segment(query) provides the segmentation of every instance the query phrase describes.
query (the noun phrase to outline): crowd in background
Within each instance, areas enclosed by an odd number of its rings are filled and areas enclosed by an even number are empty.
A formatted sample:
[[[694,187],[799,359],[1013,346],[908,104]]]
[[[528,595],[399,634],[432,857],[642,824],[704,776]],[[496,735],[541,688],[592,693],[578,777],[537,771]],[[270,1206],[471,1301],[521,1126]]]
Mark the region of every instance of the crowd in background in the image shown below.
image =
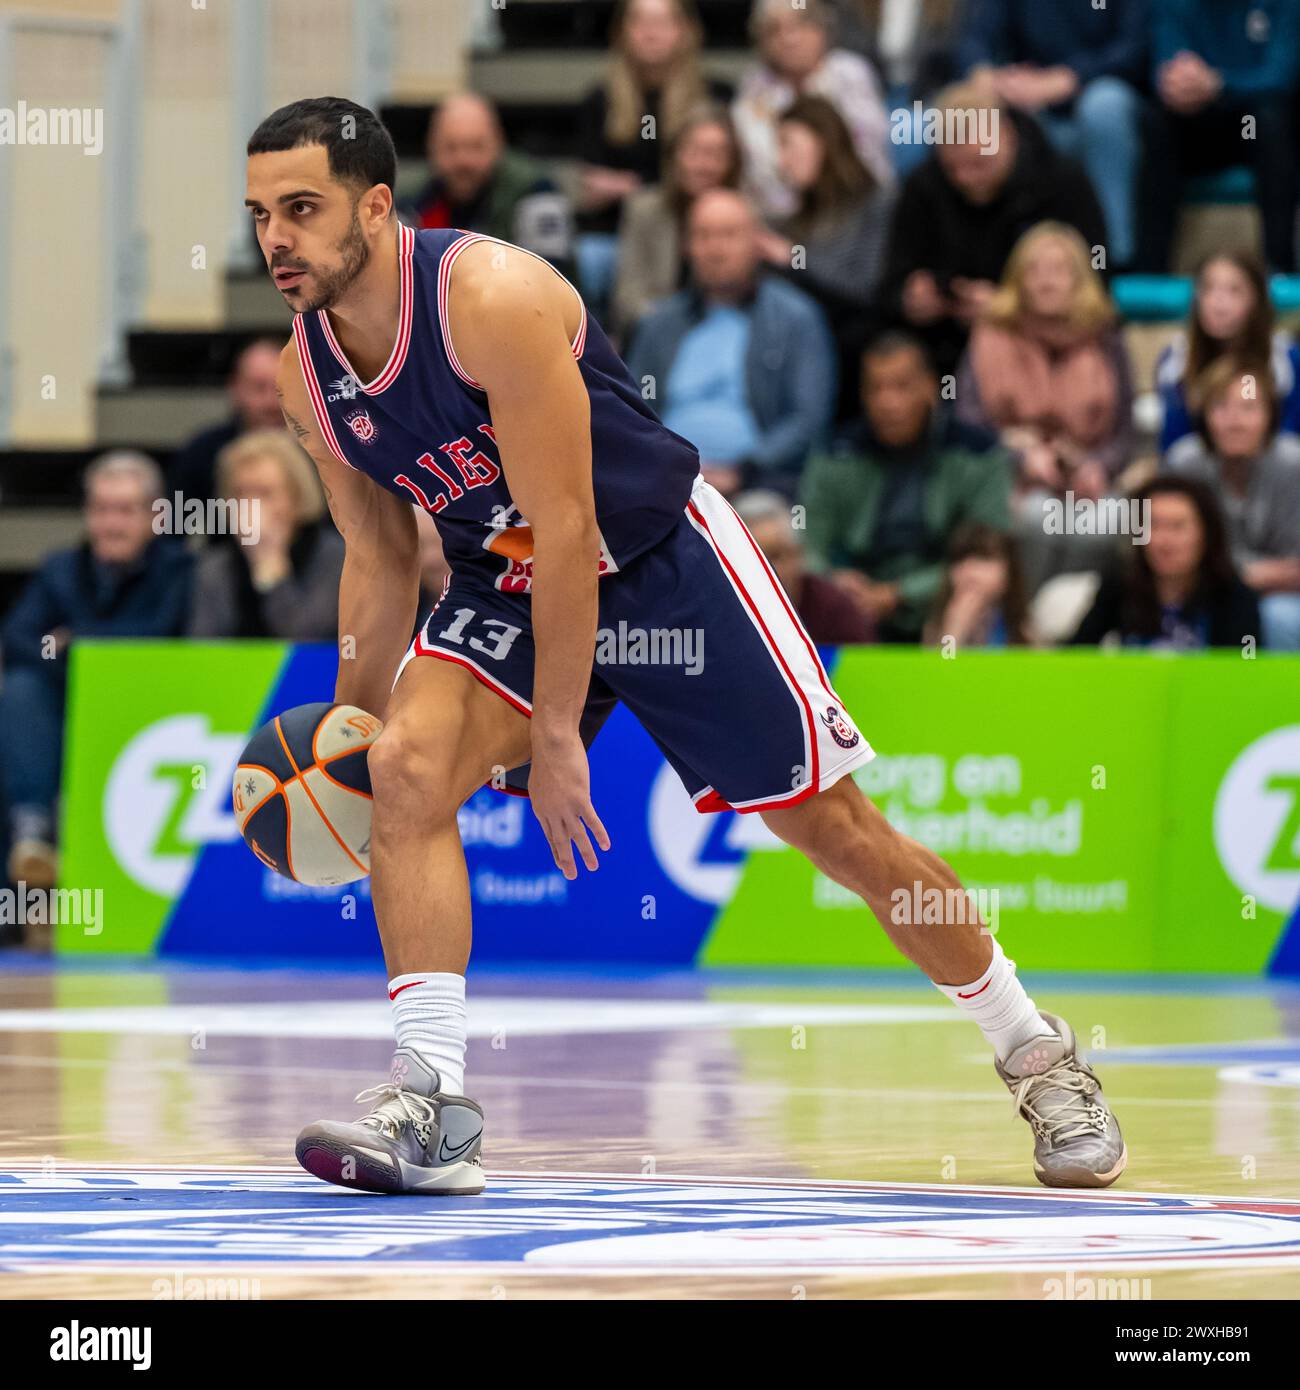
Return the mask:
[[[734,90],[704,75],[702,26],[688,0],[627,0],[616,9],[607,74],[577,108],[574,173],[509,147],[492,103],[470,92],[447,99],[430,115],[426,177],[401,192],[400,215],[414,226],[476,229],[531,248],[576,280],[666,424],[698,447],[705,476],[733,500],[780,575],[814,640],[995,646],[1109,643],[1175,649],[1257,646],[1300,652],[1300,349],[1274,321],[1269,276],[1294,272],[1300,0],[1129,0],[1105,6],[1014,0],[754,0],[751,62]],[[122,450],[101,457],[85,476],[85,543],[48,559],[4,619],[2,711],[25,738],[3,767],[17,877],[39,882],[52,851],[66,644],[74,636],[334,639],[342,551],[308,462],[282,428],[273,383],[280,343],[257,339],[240,353],[229,381],[230,419],[192,438],[167,464]],[[1177,208],[1191,176],[1240,166],[1250,170],[1262,245],[1222,245],[1199,265],[1188,322],[1156,364],[1156,437],[1134,430],[1134,375],[1109,286],[1116,272],[1170,270]],[[226,536],[196,546],[154,534],[153,502],[171,494],[259,503],[258,540]],[[436,601],[445,571],[436,530],[422,517],[423,605]],[[1082,515],[1137,519],[1136,536],[1076,523]],[[966,133],[933,142],[928,112],[938,116]]]

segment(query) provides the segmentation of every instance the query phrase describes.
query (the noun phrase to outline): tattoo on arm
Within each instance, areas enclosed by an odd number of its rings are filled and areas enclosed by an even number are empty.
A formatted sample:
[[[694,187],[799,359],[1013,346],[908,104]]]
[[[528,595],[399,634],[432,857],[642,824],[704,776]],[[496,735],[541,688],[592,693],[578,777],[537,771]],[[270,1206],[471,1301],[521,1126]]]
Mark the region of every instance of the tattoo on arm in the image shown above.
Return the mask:
[[[281,410],[285,420],[298,438],[303,439],[309,435],[309,431],[287,407],[284,403],[284,392],[277,384],[276,391],[281,403]]]

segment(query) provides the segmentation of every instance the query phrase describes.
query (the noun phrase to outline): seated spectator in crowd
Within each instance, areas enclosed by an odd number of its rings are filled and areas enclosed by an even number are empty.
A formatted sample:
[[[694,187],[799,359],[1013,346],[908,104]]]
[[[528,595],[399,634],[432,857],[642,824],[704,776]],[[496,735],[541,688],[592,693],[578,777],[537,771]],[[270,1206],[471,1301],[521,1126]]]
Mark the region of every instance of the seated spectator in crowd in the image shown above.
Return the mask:
[[[256,430],[275,429],[284,426],[276,385],[276,376],[284,340],[261,336],[245,346],[236,357],[227,384],[227,392],[231,413],[227,420],[201,430],[175,453],[167,470],[167,488],[169,492],[180,491],[184,497],[207,501],[215,498],[215,461],[220,450],[239,436]]]
[[[846,591],[827,578],[808,572],[799,532],[794,527],[790,499],[771,490],[756,489],[737,496],[734,506],[774,571],[814,644],[834,645],[872,642],[874,635],[873,625]]]
[[[704,34],[692,0],[619,0],[612,20],[610,62],[605,80],[589,93],[577,112],[577,152],[582,161],[578,249],[579,273],[584,295],[600,310],[612,287],[617,254],[617,230],[623,201],[638,188],[658,181],[663,173],[661,160],[693,111],[710,101],[729,102],[730,88],[706,79],[699,60]]]
[[[55,804],[59,789],[68,650],[71,643],[88,638],[164,638],[183,632],[189,599],[192,558],[184,548],[155,533],[153,505],[164,492],[163,474],[151,458],[128,451],[113,451],[94,460],[85,474],[84,539],[78,546],[49,555],[9,610],[0,631],[5,672],[0,697],[0,717],[9,733],[1,759],[11,828],[8,878],[38,888],[51,887],[56,877]]]
[[[1058,223],[1044,223],[1026,233],[1013,249],[1002,284],[975,326],[957,383],[957,413],[964,421],[995,430],[1018,462],[1015,502],[1023,565],[1031,594],[1054,572],[1104,567],[1111,544],[1109,538],[1052,532],[1042,524],[1044,504],[1065,494],[1096,501],[1110,489],[1113,479],[1129,461],[1131,445],[1131,383],[1127,357],[1115,323],[1115,312],[1099,276],[1091,267],[1088,247],[1074,229]]]
[[[952,142],[939,142],[934,153],[905,179],[892,222],[882,292],[886,307],[922,336],[941,373],[954,371],[969,331],[996,290],[1011,251],[1024,231],[1042,221],[1062,222],[1077,229],[1089,247],[1104,244],[1105,226],[1094,192],[1080,164],[1054,150],[1036,122],[1022,113],[1002,108],[974,83],[948,89],[936,99],[935,110],[954,125]]]
[[[681,287],[685,276],[684,235],[685,217],[695,197],[715,187],[737,188],[740,181],[740,157],[733,127],[723,107],[703,106],[689,117],[672,143],[663,181],[630,193],[623,205],[618,237],[618,265],[612,300],[613,322],[619,336],[628,337],[650,306]]]
[[[778,120],[781,177],[799,198],[796,211],[778,230],[765,232],[760,240],[766,261],[821,304],[838,345],[844,411],[854,413],[856,391],[851,383],[865,343],[873,334],[871,307],[880,276],[894,198],[892,187],[882,189],[859,159],[846,126],[833,105],[821,96],[800,96]]]
[[[1212,647],[1240,647],[1247,638],[1260,638],[1260,617],[1256,594],[1239,579],[1231,559],[1223,514],[1210,487],[1194,478],[1167,476],[1155,478],[1136,498],[1149,512],[1149,543],[1131,546],[1125,574],[1104,580],[1091,608],[1070,640],[1075,645],[1096,645],[1106,641],[1155,649],[1184,650]]]
[[[1274,314],[1264,265],[1255,253],[1228,251],[1214,253],[1201,263],[1195,278],[1195,292],[1187,330],[1161,353],[1156,365],[1155,383],[1163,414],[1159,442],[1162,453],[1195,429],[1187,399],[1187,383],[1196,381],[1210,363],[1223,354],[1245,362],[1270,362],[1275,391],[1281,403],[1281,430],[1300,433],[1300,349],[1287,331],[1274,328]]]
[[[1032,644],[1033,638],[1028,607],[1014,540],[1003,532],[980,522],[960,525],[950,539],[942,583],[922,638],[926,645],[937,645],[950,641],[957,647],[999,648]]]
[[[761,61],[744,76],[732,110],[744,157],[746,186],[766,219],[776,219],[794,214],[799,197],[781,178],[778,142],[778,119],[799,95],[819,95],[834,104],[850,131],[857,154],[878,184],[887,185],[893,177],[888,138],[888,118],[876,73],[862,56],[832,46],[833,12],[820,0],[808,0],[797,8],[787,0],[756,0],[750,23]]]
[[[414,507],[418,532],[420,577],[415,631],[419,631],[432,610],[440,600],[450,573],[450,567],[446,560],[440,534],[432,516],[420,507]]]
[[[861,373],[863,419],[837,439],[834,449],[809,461],[799,498],[806,508],[806,546],[809,569],[828,575],[856,600],[864,615],[875,623],[880,641],[917,641],[942,583],[944,557],[951,532],[964,522],[982,522],[1000,531],[1009,529],[1010,464],[990,435],[961,423],[942,405],[938,378],[919,340],[900,333],[887,333],[867,348]]]
[[[524,153],[508,150],[495,106],[479,95],[468,93],[449,97],[431,115],[427,138],[427,158],[432,178],[404,211],[407,219],[420,228],[459,228],[509,241],[546,258],[563,273],[571,272],[573,225],[568,200],[538,163]]]
[[[1137,254],[1136,194],[1141,151],[1142,87],[1146,79],[1149,13],[1147,0],[1127,0],[1111,5],[1045,3],[1041,0],[980,0],[965,9],[957,57],[958,67],[974,80],[985,82],[1007,107],[1036,116],[1057,149],[1080,160],[1103,207],[1108,235],[1108,263],[1112,269],[1129,266]]]
[[[336,531],[323,520],[324,506],[312,464],[285,431],[261,431],[229,444],[219,457],[217,474],[220,497],[239,503],[241,517],[247,515],[251,521],[246,534],[228,534],[209,544],[198,563],[188,627],[188,635],[199,638],[275,638],[300,641],[335,640],[337,633],[337,602],[344,544]]]
[[[1142,176],[1143,268],[1156,272],[1168,271],[1176,216],[1187,176],[1240,165],[1251,166],[1263,224],[1265,256],[1272,271],[1294,271],[1295,161],[1294,94],[1300,63],[1300,6],[1293,0],[1161,0],[1153,6],[1152,60],[1156,99],[1147,136]]]
[[[629,367],[667,426],[698,447],[704,476],[727,496],[757,484],[792,494],[807,456],[828,430],[836,391],[834,348],[823,314],[814,301],[776,277],[760,276],[759,224],[752,206],[738,192],[716,189],[700,196],[690,210],[687,234],[691,284],[643,318],[627,356]]]
[[[880,75],[890,108],[908,105],[953,80],[961,0],[828,0],[839,45],[868,59]],[[893,151],[897,161],[898,146]]]
[[[1222,356],[1206,370],[1192,396],[1199,424],[1198,432],[1175,445],[1165,458],[1168,471],[1201,480],[1211,488],[1226,514],[1232,556],[1245,582],[1259,593],[1262,633],[1269,648],[1300,652],[1300,438],[1277,431],[1279,406],[1266,364],[1246,365]]]

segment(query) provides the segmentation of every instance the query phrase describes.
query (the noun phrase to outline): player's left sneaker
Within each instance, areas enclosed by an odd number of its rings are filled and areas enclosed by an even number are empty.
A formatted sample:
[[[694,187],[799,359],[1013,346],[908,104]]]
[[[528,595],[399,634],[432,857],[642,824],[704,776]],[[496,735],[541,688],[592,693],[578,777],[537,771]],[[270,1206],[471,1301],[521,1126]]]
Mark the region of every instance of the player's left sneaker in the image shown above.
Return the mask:
[[[474,1195],[482,1192],[485,1185],[480,1156],[483,1114],[479,1106],[467,1097],[441,1093],[439,1072],[412,1048],[399,1048],[394,1056],[390,1081],[357,1094],[357,1103],[375,1102],[370,1112],[355,1122],[318,1121],[300,1132],[294,1152],[301,1165],[314,1176],[339,1185],[387,1194]]]
[[[1062,1018],[1040,1010],[1039,1015],[1057,1036],[1032,1039],[1013,1052],[1004,1063],[995,1061],[996,1071],[1012,1092],[1018,1112],[1029,1122],[1035,1137],[1034,1162],[1036,1176],[1046,1185],[1057,1187],[1106,1187],[1123,1172],[1128,1157],[1120,1129],[1093,1070],[1079,1058],[1074,1032]]]

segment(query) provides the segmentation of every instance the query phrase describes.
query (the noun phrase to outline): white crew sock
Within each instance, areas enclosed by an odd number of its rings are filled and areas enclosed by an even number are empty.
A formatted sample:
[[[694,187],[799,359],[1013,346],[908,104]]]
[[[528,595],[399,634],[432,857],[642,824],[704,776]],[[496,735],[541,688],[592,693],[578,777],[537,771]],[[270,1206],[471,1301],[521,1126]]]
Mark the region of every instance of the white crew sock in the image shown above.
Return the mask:
[[[989,967],[977,980],[965,985],[935,985],[964,1012],[976,1022],[1002,1062],[1017,1048],[1032,1038],[1056,1036],[1037,1012],[1034,1003],[1016,977],[1014,962],[1006,958],[996,938],[992,938],[993,955]]]
[[[463,1095],[466,1042],[465,980],[463,975],[431,972],[400,975],[389,981],[389,995],[393,1008],[394,1028],[398,1047],[413,1047],[438,1070],[443,1093]]]

